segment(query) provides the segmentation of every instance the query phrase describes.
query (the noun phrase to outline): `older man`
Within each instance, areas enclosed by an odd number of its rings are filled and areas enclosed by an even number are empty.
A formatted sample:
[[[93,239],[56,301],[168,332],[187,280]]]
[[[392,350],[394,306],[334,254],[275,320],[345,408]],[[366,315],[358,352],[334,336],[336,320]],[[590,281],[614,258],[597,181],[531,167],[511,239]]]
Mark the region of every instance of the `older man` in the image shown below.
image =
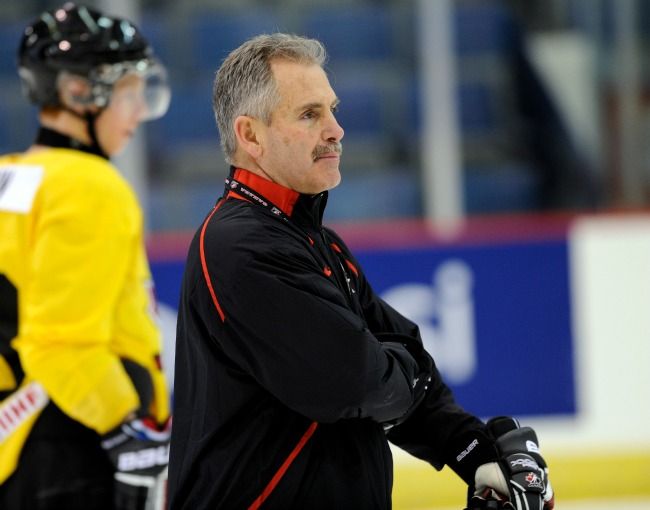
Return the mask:
[[[486,425],[459,407],[422,345],[417,326],[388,306],[373,291],[357,261],[337,234],[321,224],[329,190],[340,183],[341,141],[345,132],[335,119],[339,101],[323,69],[325,51],[319,41],[283,34],[254,37],[232,52],[218,70],[214,90],[214,104],[225,157],[232,167],[222,196],[199,229],[190,248],[181,297],[176,358],[174,426],[170,462],[170,500],[172,509],[233,508],[386,509],[391,507],[392,459],[387,438],[439,468],[449,463],[483,497],[483,489],[497,489],[510,500],[509,472],[498,463],[500,452]],[[531,458],[530,470],[541,484],[534,496],[540,501],[546,491],[544,470]],[[478,466],[490,466],[485,479],[474,479]]]

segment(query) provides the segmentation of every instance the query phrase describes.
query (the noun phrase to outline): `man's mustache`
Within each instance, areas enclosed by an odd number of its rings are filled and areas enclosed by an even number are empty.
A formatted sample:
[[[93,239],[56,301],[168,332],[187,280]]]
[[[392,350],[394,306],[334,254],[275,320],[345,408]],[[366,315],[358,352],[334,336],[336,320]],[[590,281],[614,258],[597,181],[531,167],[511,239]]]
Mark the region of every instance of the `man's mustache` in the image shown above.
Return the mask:
[[[341,155],[343,150],[341,142],[335,142],[329,144],[316,146],[312,154],[314,160],[326,154],[336,153]]]

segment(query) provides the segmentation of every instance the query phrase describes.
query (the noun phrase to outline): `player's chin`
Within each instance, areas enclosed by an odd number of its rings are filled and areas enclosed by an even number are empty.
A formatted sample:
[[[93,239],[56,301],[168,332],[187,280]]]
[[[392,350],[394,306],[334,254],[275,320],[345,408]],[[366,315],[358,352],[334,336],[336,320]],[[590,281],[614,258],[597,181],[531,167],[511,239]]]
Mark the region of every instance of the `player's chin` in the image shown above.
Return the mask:
[[[104,150],[110,157],[119,155],[125,150],[132,138],[132,135],[124,135],[112,140],[103,147]]]

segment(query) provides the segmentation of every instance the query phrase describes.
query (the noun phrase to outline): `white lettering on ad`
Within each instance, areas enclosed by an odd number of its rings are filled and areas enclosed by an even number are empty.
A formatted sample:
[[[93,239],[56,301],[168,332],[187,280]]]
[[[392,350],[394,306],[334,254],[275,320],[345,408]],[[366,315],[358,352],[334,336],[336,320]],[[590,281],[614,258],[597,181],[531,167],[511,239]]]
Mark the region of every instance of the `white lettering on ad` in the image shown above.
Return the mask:
[[[474,304],[472,294],[473,277],[471,269],[466,263],[457,259],[451,259],[439,265],[434,272],[431,285],[415,283],[406,283],[388,289],[381,295],[391,306],[416,323],[419,327],[425,347],[433,356],[439,369],[450,383],[461,384],[470,380],[476,371],[477,363],[475,329]]]

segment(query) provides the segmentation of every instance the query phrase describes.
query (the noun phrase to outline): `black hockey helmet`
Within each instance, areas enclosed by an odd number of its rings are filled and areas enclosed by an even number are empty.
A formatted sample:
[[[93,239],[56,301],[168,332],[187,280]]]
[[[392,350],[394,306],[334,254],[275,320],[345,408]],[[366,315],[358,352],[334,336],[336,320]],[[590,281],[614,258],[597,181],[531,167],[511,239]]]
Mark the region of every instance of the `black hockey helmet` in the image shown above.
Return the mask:
[[[152,49],[138,28],[128,20],[109,16],[88,7],[67,3],[60,8],[45,12],[24,29],[18,53],[18,66],[24,92],[30,101],[42,107],[62,107],[59,88],[59,82],[62,76],[69,75],[84,77],[89,81],[89,95],[78,100],[84,104],[93,104],[101,109],[108,105],[113,84],[127,73],[137,73],[145,79],[146,87],[145,97],[149,111],[146,120],[159,117],[164,114],[169,103],[170,95],[164,67],[153,55]]]

